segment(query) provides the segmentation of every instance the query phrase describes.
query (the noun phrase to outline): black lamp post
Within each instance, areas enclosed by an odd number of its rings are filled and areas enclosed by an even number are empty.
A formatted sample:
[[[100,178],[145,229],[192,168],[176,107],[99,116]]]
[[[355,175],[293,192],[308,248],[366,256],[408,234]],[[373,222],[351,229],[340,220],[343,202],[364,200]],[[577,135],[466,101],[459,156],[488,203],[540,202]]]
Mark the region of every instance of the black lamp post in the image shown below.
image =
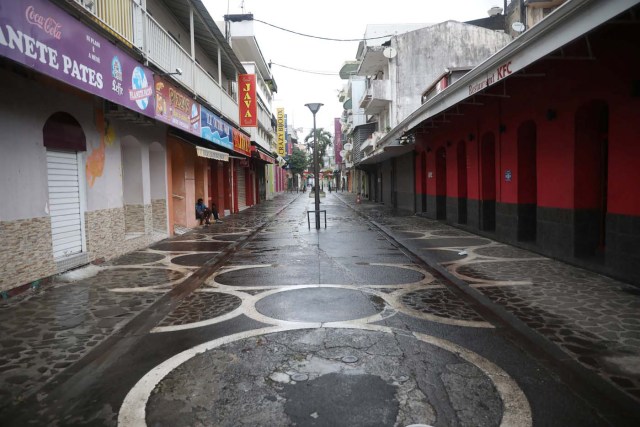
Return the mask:
[[[318,151],[317,146],[316,123],[316,114],[323,105],[322,103],[309,103],[304,105],[309,108],[313,115],[313,139],[314,143],[313,152],[314,174],[314,179],[315,183],[314,187],[315,195],[315,217],[316,229],[319,230],[320,228],[320,199],[319,178]]]

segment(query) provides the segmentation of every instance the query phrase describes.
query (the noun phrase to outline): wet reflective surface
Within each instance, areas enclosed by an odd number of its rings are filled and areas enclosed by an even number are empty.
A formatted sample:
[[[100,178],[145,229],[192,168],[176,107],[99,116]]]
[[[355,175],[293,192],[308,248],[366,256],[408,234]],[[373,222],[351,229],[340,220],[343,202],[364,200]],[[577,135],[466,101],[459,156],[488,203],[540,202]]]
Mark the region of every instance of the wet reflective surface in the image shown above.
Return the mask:
[[[550,425],[577,426],[622,425],[637,415],[601,398],[601,389],[582,386],[586,383],[565,379],[534,350],[525,353],[526,340],[514,343],[518,334],[492,309],[506,310],[532,332],[557,345],[563,363],[576,363],[611,386],[611,395],[634,400],[637,389],[638,299],[626,285],[423,218],[403,215],[370,203],[355,205],[352,194],[334,193],[321,200],[327,212],[328,229],[308,229],[305,211],[314,204],[306,195],[284,194],[214,225],[197,229],[87,270],[84,277],[57,279],[55,285],[0,305],[0,318],[6,326],[0,342],[0,369],[3,424],[118,425],[411,425]],[[463,285],[485,298],[470,298]]]

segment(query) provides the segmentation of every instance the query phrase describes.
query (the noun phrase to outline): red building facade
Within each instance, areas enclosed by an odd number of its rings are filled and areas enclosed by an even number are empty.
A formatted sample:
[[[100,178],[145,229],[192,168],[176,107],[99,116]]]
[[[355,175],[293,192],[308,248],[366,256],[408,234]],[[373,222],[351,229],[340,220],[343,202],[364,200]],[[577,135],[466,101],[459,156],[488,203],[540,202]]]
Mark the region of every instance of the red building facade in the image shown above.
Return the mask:
[[[638,29],[631,23],[640,10],[634,1],[616,2],[570,2],[479,66],[450,88],[428,102],[400,124],[415,141],[415,207],[429,217],[444,220],[460,227],[640,284],[640,274],[634,266],[640,261],[640,64],[637,48]]]

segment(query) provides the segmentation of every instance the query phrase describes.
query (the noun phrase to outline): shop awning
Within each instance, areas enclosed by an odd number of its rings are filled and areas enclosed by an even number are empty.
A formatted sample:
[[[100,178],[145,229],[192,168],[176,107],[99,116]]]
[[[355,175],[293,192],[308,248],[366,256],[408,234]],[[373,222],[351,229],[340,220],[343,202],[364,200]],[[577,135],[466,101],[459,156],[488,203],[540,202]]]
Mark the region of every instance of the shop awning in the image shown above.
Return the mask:
[[[261,151],[257,146],[253,145],[251,148],[253,157],[258,158],[268,163],[276,163],[275,159],[271,156]]]
[[[229,154],[213,150],[199,146],[196,146],[197,156],[215,160],[223,161],[228,162],[229,160]]]
[[[371,155],[360,161],[358,164],[362,165],[375,164],[382,162],[391,158],[397,157],[413,151],[415,147],[413,144],[408,144],[402,145],[396,141],[393,143],[384,147],[385,148],[378,149]]]

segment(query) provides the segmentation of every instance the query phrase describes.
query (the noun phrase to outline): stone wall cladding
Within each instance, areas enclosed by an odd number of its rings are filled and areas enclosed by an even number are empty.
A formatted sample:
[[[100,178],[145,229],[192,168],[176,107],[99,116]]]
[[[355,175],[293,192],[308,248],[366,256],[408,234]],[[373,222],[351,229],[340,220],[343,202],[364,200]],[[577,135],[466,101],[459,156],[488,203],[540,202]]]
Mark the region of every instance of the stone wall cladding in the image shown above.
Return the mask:
[[[126,235],[125,230],[125,208],[114,208],[105,210],[86,212],[85,217],[86,221],[87,239],[87,245],[91,260],[101,259],[108,260],[132,251],[140,249],[149,246],[157,240],[151,231],[142,234],[131,238]],[[151,230],[151,205],[146,205],[144,209],[144,215],[150,230]]]
[[[153,199],[152,202],[152,227],[154,231],[162,232],[167,233],[167,220],[166,199]]]
[[[145,205],[132,205],[125,205],[124,209],[125,221],[125,233],[145,233]]]
[[[50,217],[42,217],[11,221],[0,221],[0,240],[2,244],[0,251],[0,291],[5,291],[56,273],[56,266],[53,259],[51,228]]]

